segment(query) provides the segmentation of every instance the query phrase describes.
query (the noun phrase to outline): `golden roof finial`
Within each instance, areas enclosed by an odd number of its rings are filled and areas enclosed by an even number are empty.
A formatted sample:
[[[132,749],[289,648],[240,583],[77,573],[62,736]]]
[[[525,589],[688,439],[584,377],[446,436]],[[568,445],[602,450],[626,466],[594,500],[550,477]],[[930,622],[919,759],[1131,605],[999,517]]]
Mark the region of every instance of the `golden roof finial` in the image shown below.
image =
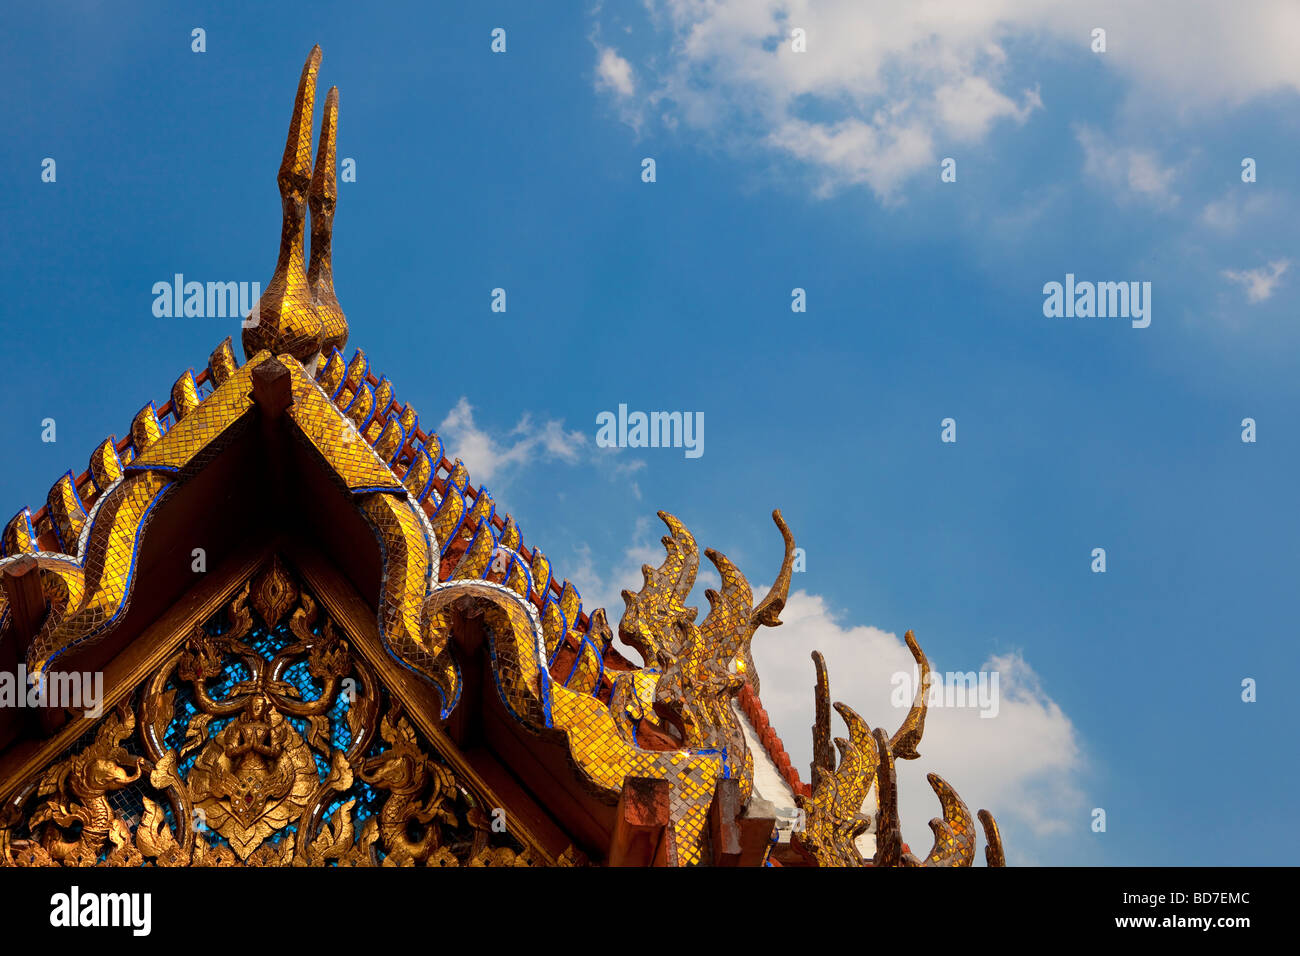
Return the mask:
[[[308,197],[311,214],[311,241],[308,280],[322,324],[321,355],[328,356],[334,348],[343,351],[348,337],[347,321],[336,297],[332,280],[331,236],[337,194],[336,171],[336,152],[338,101],[338,87],[331,87],[326,98],[314,170]]]
[[[320,352],[323,326],[315,305],[304,267],[304,228],[307,196],[312,179],[311,133],[316,78],[322,52],[317,44],[310,52],[300,78],[284,154],[278,177],[283,209],[283,221],[279,256],[273,276],[257,305],[257,316],[251,317],[241,335],[246,359],[265,348],[277,354],[287,352],[301,362],[309,362]]]

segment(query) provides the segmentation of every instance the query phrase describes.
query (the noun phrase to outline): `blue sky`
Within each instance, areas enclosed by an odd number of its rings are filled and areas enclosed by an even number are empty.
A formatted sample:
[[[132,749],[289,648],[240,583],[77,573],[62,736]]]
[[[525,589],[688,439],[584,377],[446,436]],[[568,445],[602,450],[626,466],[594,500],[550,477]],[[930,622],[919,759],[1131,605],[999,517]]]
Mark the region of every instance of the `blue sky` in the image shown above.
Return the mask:
[[[341,183],[333,245],[336,289],[357,345],[507,509],[592,605],[620,614],[619,588],[639,586],[639,565],[659,561],[657,508],[676,513],[704,544],[727,552],[761,592],[780,565],[780,539],[768,516],[779,505],[808,557],[782,627],[754,638],[765,704],[806,779],[815,646],[827,653],[833,695],[891,730],[890,675],[910,662],[900,636],[913,628],[937,671],[997,670],[1002,679],[1000,716],[932,710],[920,761],[900,766],[905,838],[923,848],[938,805],[923,780],[930,768],[1001,820],[1011,863],[1279,864],[1295,857],[1293,710],[1283,680],[1295,671],[1297,507],[1297,168],[1300,23],[1291,4],[1259,2],[1246,13],[1208,2],[1092,3],[1053,12],[1020,0],[874,12],[869,4],[670,3],[257,6],[159,4],[7,7],[1,28],[0,273],[6,355],[0,503],[39,508],[52,481],[114,433],[238,328],[230,319],[154,317],[152,284],[172,279],[268,282],[281,224],[275,180],[300,65],[314,42],[324,49],[318,93],[340,86],[339,157],[356,159],[357,182]],[[1070,273],[1082,280],[1151,282],[1152,320],[1045,318],[1043,286]],[[597,414],[627,408],[704,413],[705,451],[595,447]],[[957,442],[940,442],[940,420],[957,420]],[[40,442],[42,419],[57,420],[57,443]],[[490,52],[492,28],[506,29],[506,53]],[[957,181],[940,182],[942,158],[957,160]],[[489,310],[495,287],[507,289],[507,312]],[[1240,700],[1245,677],[1258,681],[1258,702]],[[1106,548],[1107,573],[1090,571],[1095,547]],[[1257,182],[1241,182],[1242,158],[1256,160]],[[192,28],[206,30],[206,53],[191,52]],[[793,288],[806,289],[807,312],[791,312]],[[1241,442],[1244,417],[1257,421],[1258,441]],[[1107,29],[1107,52],[1091,50],[1094,27]],[[1092,808],[1106,809],[1106,833],[1092,832]],[[57,181],[41,182],[43,158],[56,159]],[[656,183],[642,182],[642,158],[655,158]],[[794,28],[806,30],[807,52],[792,51]]]

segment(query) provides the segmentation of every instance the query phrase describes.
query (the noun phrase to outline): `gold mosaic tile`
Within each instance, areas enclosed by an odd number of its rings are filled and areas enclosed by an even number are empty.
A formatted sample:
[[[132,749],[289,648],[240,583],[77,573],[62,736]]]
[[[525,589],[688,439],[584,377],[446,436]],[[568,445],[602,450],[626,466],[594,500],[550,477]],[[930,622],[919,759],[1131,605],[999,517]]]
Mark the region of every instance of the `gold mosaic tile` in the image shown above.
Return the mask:
[[[209,370],[214,387],[218,387],[231,377],[239,367],[234,354],[231,337],[227,337],[211,354],[209,361]]]
[[[123,465],[119,454],[115,446],[115,438],[111,436],[102,442],[91,454],[89,468],[92,478],[99,492],[105,491],[109,486],[123,476]]]
[[[296,362],[286,362],[292,377],[293,404],[288,413],[312,446],[339,474],[349,490],[356,492],[368,490],[402,491],[402,484],[354,429],[349,429],[336,408]]]
[[[84,601],[59,620],[48,620],[27,651],[28,672],[38,676],[52,660],[72,647],[92,642],[123,610],[130,591],[141,530],[147,517],[169,484],[170,477],[154,472],[144,472],[124,478],[95,509],[83,558]]]
[[[30,508],[25,507],[9,521],[0,537],[0,557],[7,557],[19,554],[31,553],[37,550],[35,530],[33,526]]]
[[[76,556],[78,542],[86,520],[86,510],[76,489],[71,470],[59,479],[51,489],[47,498],[47,511],[56,533],[62,551]]]
[[[178,472],[185,468],[253,407],[252,388],[252,371],[271,356],[267,353],[260,353],[238,370],[210,395],[162,436],[148,445],[128,467],[128,472],[150,469],[172,472]]]
[[[199,405],[200,399],[193,371],[189,370],[178,378],[171,391],[172,412],[177,420],[182,420]]]
[[[319,47],[314,47],[303,68],[295,101],[278,182],[284,212],[279,256],[273,275],[258,301],[256,320],[245,324],[241,335],[245,356],[250,357],[263,350],[277,354],[288,353],[304,363],[320,352],[323,337],[323,326],[306,273],[303,253],[305,230],[306,204],[313,174],[311,132],[316,79],[321,56]]]

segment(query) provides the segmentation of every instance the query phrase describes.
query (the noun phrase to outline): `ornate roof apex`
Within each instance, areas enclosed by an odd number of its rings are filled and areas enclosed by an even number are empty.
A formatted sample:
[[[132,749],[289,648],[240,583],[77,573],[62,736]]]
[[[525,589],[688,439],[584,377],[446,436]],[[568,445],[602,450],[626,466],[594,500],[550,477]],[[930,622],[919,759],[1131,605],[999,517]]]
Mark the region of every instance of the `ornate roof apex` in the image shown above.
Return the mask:
[[[242,342],[247,359],[263,349],[276,354],[288,353],[311,369],[320,353],[345,346],[349,329],[333,289],[331,251],[332,224],[337,193],[335,169],[338,103],[338,88],[332,88],[327,95],[314,171],[312,162],[311,139],[316,80],[322,52],[317,44],[309,53],[300,77],[278,179],[283,214],[280,250],[273,276],[245,323]],[[304,258],[305,224],[308,205],[311,213],[311,260],[309,269]]]

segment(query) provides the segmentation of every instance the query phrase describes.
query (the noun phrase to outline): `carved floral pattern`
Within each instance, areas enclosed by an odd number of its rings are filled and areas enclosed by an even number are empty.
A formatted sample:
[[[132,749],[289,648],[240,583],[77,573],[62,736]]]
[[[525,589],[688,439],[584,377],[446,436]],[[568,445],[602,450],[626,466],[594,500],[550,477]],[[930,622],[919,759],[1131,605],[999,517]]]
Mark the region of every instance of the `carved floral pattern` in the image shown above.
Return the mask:
[[[277,558],[242,588],[224,611],[195,632],[123,705],[100,721],[69,753],[28,784],[0,811],[0,866],[69,866],[526,866],[534,863],[504,825],[504,816],[486,807],[423,740],[365,663]]]

